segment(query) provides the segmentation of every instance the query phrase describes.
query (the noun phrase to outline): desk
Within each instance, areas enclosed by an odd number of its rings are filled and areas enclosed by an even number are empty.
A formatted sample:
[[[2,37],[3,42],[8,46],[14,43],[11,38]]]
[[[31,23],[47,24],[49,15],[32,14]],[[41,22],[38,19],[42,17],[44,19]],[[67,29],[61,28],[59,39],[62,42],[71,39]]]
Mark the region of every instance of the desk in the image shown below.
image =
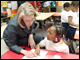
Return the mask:
[[[51,57],[57,54],[58,55],[62,57],[60,58],[67,59],[79,59],[79,55],[71,54],[65,53],[54,51],[42,49],[40,50],[48,51],[48,52],[44,58],[45,60],[47,56],[49,59],[50,55]],[[10,50],[7,51],[7,52],[2,55],[1,54],[1,59],[21,59],[25,56],[24,55],[15,53]],[[25,50],[29,51],[30,49],[31,51],[31,48],[26,46],[21,46],[25,48]]]
[[[53,21],[54,19],[54,24],[57,22],[61,22],[60,18],[61,16],[61,12],[52,12],[56,14],[52,15],[54,16]]]
[[[52,12],[55,13],[53,16],[61,16],[61,12]]]
[[[75,39],[79,39],[79,34],[76,33],[77,32],[79,32],[77,28],[75,32],[74,38]]]
[[[41,21],[43,21],[48,18],[55,14],[56,13],[41,13],[40,15],[36,17],[36,20]]]

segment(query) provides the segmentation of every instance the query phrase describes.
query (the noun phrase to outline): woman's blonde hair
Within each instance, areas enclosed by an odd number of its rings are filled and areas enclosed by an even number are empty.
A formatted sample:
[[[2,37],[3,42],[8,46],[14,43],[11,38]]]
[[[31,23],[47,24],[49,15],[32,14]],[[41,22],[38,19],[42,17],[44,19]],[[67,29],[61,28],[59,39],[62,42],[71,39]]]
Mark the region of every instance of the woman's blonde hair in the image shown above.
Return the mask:
[[[34,8],[29,2],[24,2],[26,3],[21,4],[19,8],[18,9],[17,14],[17,18],[19,25],[23,28],[25,28],[25,23],[23,21],[23,16],[28,15],[32,15],[36,16],[36,12]]]

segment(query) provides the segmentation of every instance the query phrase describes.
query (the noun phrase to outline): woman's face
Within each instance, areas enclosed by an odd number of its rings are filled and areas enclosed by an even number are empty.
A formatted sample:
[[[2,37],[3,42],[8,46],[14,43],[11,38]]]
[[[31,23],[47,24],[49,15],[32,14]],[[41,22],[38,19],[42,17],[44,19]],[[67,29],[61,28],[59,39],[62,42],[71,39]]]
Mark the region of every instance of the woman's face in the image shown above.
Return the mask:
[[[23,17],[23,20],[27,27],[30,27],[32,24],[35,18],[34,15],[27,15]]]

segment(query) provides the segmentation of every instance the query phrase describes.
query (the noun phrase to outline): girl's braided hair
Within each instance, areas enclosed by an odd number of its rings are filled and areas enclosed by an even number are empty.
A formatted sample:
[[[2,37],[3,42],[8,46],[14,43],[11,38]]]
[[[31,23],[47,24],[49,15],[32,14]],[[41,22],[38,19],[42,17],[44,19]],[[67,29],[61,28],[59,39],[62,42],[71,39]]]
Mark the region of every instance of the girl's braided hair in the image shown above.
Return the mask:
[[[64,27],[61,26],[63,25],[55,25],[56,30],[56,34],[62,38],[63,36],[63,34],[64,36],[66,32]]]

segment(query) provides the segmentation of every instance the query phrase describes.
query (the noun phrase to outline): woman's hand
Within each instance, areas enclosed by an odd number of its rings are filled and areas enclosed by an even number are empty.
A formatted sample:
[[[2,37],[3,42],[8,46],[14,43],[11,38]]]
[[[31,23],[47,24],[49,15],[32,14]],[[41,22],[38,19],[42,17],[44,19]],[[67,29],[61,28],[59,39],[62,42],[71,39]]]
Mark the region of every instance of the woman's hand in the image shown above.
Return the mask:
[[[22,49],[20,52],[21,53],[25,55],[26,57],[31,58],[38,56],[37,55],[37,54],[31,51],[27,51]]]
[[[33,34],[30,34],[28,40],[28,46],[29,44],[31,48],[34,49],[35,47],[35,42],[33,38]]]

